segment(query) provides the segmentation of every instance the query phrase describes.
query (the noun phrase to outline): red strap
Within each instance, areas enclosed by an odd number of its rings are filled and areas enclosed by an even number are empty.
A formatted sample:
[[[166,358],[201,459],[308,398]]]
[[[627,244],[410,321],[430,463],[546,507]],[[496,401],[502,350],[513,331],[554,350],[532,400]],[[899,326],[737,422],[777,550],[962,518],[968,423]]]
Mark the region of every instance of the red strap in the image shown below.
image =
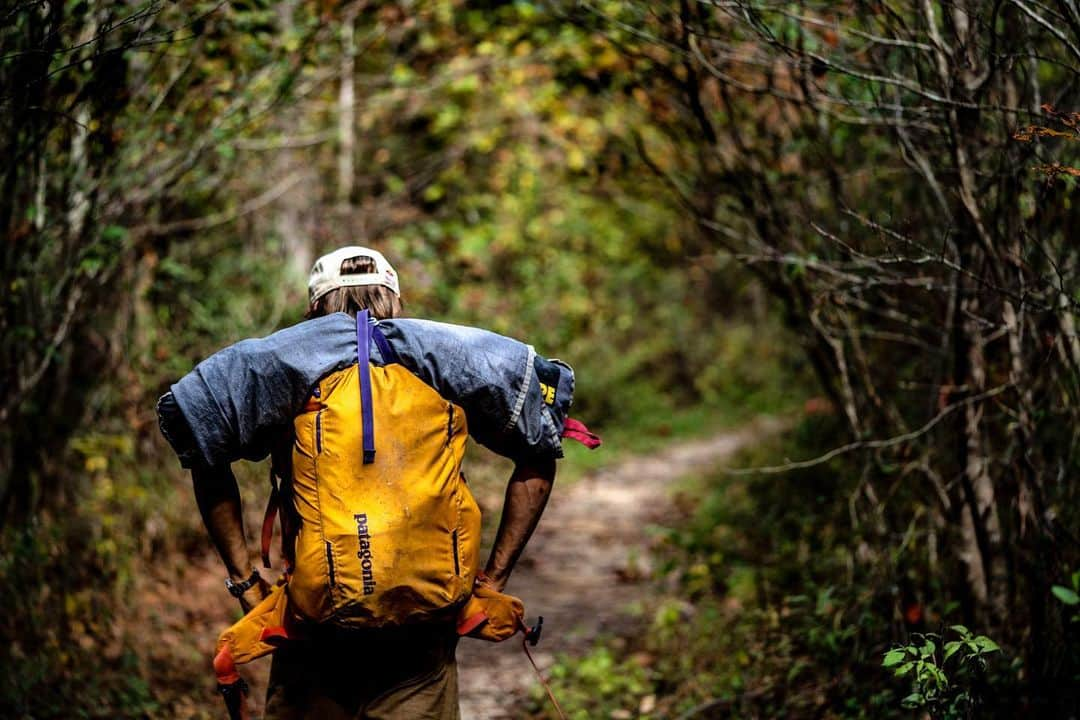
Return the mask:
[[[238,681],[240,677],[237,671],[229,646],[225,643],[214,658],[213,663],[214,670],[219,683],[223,685],[228,685]]]
[[[480,611],[458,622],[457,627],[457,634],[460,636],[465,636],[475,630],[489,619],[485,612]]]
[[[274,522],[278,512],[280,504],[280,497],[277,487],[272,487],[263,520],[261,535],[261,550],[264,567],[268,569],[272,567],[270,560],[270,548],[273,534]]]
[[[562,437],[578,441],[588,448],[593,449],[600,446],[602,442],[599,436],[593,433],[581,422],[573,418],[568,417],[565,422]]]
[[[281,626],[265,627],[260,634],[259,641],[269,644],[277,644],[284,640],[288,640],[289,636],[285,627]]]

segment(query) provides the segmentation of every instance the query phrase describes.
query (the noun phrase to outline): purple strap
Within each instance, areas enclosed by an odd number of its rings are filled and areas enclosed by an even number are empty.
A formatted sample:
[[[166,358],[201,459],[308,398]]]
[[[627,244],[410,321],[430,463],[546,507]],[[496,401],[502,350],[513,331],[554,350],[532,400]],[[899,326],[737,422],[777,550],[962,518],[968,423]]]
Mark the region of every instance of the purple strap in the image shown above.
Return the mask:
[[[374,431],[370,369],[370,357],[371,325],[369,321],[369,312],[365,309],[357,314],[357,353],[359,382],[360,386],[363,453],[363,464],[373,464],[375,457]]]
[[[396,353],[391,346],[378,326],[374,325],[371,330],[372,336],[380,352],[384,365],[397,364],[401,363]]]

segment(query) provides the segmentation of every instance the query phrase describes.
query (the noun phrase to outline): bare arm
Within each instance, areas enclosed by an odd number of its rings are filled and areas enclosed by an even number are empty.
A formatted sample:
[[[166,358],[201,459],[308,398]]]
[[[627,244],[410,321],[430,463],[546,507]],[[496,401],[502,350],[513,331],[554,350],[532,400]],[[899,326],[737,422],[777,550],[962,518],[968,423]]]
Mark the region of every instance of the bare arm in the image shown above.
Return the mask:
[[[206,528],[225,566],[229,576],[235,583],[248,579],[255,564],[249,553],[244,531],[239,490],[235,477],[228,466],[209,468],[198,468],[191,470],[196,500]],[[239,599],[242,609],[246,612],[268,593],[268,585],[262,579]]]
[[[555,460],[521,463],[516,466],[508,484],[500,523],[485,571],[495,589],[502,591],[519,557],[535,528],[546,505],[555,478]]]

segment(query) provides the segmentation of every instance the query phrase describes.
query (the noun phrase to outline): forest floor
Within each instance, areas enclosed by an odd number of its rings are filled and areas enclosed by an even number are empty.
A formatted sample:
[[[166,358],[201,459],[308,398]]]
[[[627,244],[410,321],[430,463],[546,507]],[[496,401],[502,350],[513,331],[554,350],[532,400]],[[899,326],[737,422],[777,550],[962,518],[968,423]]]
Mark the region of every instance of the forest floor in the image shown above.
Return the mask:
[[[658,591],[651,572],[653,536],[649,526],[669,526],[679,513],[673,500],[678,480],[710,470],[747,445],[778,430],[782,422],[764,416],[740,427],[692,440],[676,440],[648,454],[623,456],[555,489],[542,520],[512,575],[507,591],[524,599],[528,622],[544,615],[544,636],[532,653],[543,671],[550,668],[558,656],[576,657],[587,653],[600,636],[624,637],[638,629],[642,617],[629,606],[646,606]],[[203,551],[164,559],[139,584],[138,601],[126,623],[149,630],[142,650],[143,662],[159,672],[151,682],[158,687],[160,717],[192,719],[220,716],[221,709],[209,663],[215,636],[239,617],[236,605],[224,601],[220,562],[206,546]],[[465,639],[458,645],[462,720],[496,720],[523,716],[530,694],[539,683],[523,652],[520,636],[498,645]],[[250,709],[261,718],[270,658],[249,664],[243,672],[251,687]],[[500,507],[502,485],[483,481],[475,490],[482,508]],[[258,503],[246,502],[249,525],[256,528]]]
[[[512,575],[506,591],[524,599],[528,621],[533,624],[537,615],[544,616],[544,633],[533,655],[542,670],[552,667],[557,655],[576,656],[586,653],[599,636],[622,636],[635,630],[641,619],[630,606],[646,603],[656,590],[650,567],[652,537],[648,527],[669,524],[677,512],[673,498],[677,480],[712,469],[742,448],[779,428],[779,420],[762,418],[743,427],[696,440],[677,442],[647,456],[632,456],[589,474],[565,488],[556,487],[542,520]],[[521,646],[521,635],[497,645],[464,638],[458,651],[462,720],[493,720],[521,717],[523,704],[538,682]]]

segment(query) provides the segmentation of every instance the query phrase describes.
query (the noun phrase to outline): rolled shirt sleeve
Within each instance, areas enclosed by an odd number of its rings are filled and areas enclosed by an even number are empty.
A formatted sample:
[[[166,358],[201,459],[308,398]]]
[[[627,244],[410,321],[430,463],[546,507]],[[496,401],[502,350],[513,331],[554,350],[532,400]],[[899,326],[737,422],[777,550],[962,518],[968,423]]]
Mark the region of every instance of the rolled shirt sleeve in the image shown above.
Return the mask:
[[[574,373],[568,364],[539,357],[532,346],[486,330],[425,320],[396,319],[379,322],[379,326],[399,357],[402,364],[445,397],[461,406],[466,413],[470,434],[480,443],[497,453],[515,460],[563,457],[561,434],[573,399]]]
[[[218,465],[240,459],[259,460],[269,452],[271,439],[298,414],[321,378],[357,362],[355,320],[342,312],[300,323],[261,339],[244,340],[213,354],[178,381],[158,403],[160,429],[186,468],[197,464]],[[574,373],[568,364],[538,356],[532,346],[486,330],[419,319],[392,319],[377,324],[400,363],[444,397],[465,409],[470,433],[479,443],[513,460],[562,458],[561,436],[574,393]],[[385,362],[376,344],[371,349],[371,358],[377,365]]]

